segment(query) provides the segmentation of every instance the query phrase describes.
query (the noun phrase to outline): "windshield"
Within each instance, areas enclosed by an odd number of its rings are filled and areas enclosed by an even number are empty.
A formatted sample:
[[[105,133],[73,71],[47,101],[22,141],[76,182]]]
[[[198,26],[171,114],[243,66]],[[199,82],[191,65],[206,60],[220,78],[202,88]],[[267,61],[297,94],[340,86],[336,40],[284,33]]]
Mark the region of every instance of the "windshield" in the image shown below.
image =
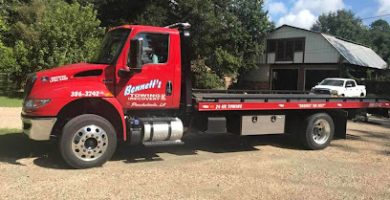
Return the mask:
[[[326,79],[322,81],[319,85],[323,85],[334,86],[338,86],[342,87],[344,83],[344,81],[342,80]]]
[[[93,61],[93,63],[104,64],[110,64],[114,62],[116,60],[120,53],[122,49],[131,30],[129,29],[117,29],[107,33],[101,45],[99,52],[97,56]]]

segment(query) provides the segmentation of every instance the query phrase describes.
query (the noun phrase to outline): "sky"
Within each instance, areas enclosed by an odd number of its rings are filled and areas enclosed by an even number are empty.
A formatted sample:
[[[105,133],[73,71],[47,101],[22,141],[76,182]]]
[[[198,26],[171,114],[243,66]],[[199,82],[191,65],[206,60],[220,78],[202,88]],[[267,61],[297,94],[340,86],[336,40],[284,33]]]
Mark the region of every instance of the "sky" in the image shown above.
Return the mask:
[[[303,28],[310,29],[317,19],[319,15],[326,13],[333,12],[342,9],[352,10],[359,18],[363,19],[364,24],[368,25],[372,22],[378,19],[384,19],[390,23],[390,15],[376,18],[364,19],[366,18],[383,15],[390,14],[390,0],[265,0],[265,8],[268,12],[269,18],[274,22],[277,27],[281,25],[286,24]]]

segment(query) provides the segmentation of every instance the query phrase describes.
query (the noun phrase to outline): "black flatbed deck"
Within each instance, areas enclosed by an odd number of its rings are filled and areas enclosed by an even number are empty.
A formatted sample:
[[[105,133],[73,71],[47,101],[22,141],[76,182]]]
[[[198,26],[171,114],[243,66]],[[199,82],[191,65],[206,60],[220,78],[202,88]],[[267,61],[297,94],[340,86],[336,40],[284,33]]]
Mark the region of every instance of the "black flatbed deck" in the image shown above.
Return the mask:
[[[340,102],[352,101],[361,102],[386,102],[390,101],[390,100],[385,98],[372,97],[340,97],[328,95],[309,94],[308,92],[282,91],[258,91],[236,90],[193,90],[193,97],[196,102],[225,102],[229,101],[234,102],[251,102],[255,101],[266,102],[272,102],[277,101],[281,102],[300,101],[309,101]]]
[[[381,108],[390,109],[390,100],[385,98],[353,97],[339,97],[328,95],[309,94],[304,92],[278,91],[264,91],[224,90],[193,90],[193,98],[196,108],[200,111],[234,110],[270,110],[303,109],[353,109],[376,108]]]

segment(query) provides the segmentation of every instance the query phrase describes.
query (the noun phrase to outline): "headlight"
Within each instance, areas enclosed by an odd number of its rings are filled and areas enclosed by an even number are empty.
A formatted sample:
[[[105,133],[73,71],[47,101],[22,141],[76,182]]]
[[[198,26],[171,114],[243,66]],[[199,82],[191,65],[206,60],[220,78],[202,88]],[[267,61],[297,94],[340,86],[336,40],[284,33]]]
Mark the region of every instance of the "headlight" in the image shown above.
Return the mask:
[[[49,103],[50,101],[50,99],[26,99],[24,103],[23,109],[26,111],[30,111],[35,110]]]
[[[338,95],[338,91],[336,90],[331,90],[330,93],[332,95]]]

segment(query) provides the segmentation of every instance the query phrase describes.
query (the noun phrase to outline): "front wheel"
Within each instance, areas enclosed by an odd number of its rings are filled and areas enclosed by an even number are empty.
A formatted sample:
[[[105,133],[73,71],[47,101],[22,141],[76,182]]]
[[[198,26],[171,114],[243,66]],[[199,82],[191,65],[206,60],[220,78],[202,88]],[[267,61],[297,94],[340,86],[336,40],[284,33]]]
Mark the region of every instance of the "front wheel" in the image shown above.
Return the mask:
[[[333,138],[335,129],[333,120],[332,119],[328,114],[324,113],[318,113],[310,116],[306,118],[305,123],[305,128],[301,133],[301,137],[300,137],[303,144],[307,149],[313,150],[317,150],[326,148],[330,143]]]
[[[116,132],[111,123],[104,118],[97,115],[89,114],[85,114],[76,117],[67,122],[63,129],[59,145],[61,154],[66,163],[75,168],[88,168],[102,165],[111,158],[115,151],[117,143],[117,137]]]

